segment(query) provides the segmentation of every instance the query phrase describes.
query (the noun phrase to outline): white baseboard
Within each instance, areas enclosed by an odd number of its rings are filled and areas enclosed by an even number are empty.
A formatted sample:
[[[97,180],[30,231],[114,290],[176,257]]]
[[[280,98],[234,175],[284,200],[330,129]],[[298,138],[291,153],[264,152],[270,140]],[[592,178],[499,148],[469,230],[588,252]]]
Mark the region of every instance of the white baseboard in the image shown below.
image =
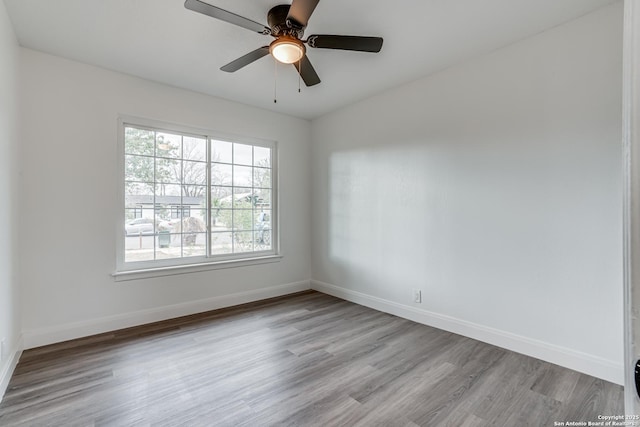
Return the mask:
[[[0,401],[1,403],[15,369],[22,353],[23,345],[23,340],[22,335],[19,339],[17,344],[14,349],[10,352],[11,356],[0,368]]]
[[[419,309],[380,298],[319,281],[311,280],[312,289],[352,302],[430,326],[465,336],[555,364],[621,385],[624,385],[624,370],[622,364],[585,353],[488,327],[452,317]]]
[[[208,311],[285,295],[310,289],[310,281],[301,281],[292,283],[253,290],[200,300],[177,304],[129,313],[122,314],[83,321],[23,331],[24,343],[24,348],[27,349],[69,340],[145,324]]]

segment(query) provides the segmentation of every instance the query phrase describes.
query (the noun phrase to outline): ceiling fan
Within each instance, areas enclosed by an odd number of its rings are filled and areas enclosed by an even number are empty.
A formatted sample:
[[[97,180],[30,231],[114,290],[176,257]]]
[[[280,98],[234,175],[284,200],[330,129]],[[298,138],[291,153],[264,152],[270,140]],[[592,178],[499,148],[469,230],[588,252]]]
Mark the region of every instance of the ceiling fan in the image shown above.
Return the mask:
[[[185,0],[185,7],[190,10],[201,13],[264,35],[270,35],[276,39],[267,46],[261,47],[221,67],[221,71],[234,72],[267,55],[271,54],[277,61],[287,64],[293,64],[299,73],[306,86],[312,86],[320,83],[320,79],[307,56],[305,44],[313,48],[334,49],[378,53],[381,49],[384,40],[379,37],[370,37],[335,35],[311,35],[305,41],[302,38],[309,19],[320,0],[293,0],[291,5],[279,5],[270,9],[267,15],[268,27],[249,19],[198,0]]]

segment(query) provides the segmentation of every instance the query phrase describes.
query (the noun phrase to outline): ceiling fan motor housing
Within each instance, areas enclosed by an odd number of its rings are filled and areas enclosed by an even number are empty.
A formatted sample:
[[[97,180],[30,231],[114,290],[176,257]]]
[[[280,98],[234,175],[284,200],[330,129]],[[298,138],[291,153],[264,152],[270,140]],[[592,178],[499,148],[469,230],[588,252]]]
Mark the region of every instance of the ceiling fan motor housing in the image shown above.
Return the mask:
[[[286,35],[301,39],[304,33],[304,27],[291,19],[287,20],[288,12],[289,14],[290,5],[278,5],[269,10],[267,17],[268,24],[272,31],[272,35],[277,37]]]
[[[267,15],[268,26],[220,8],[201,0],[185,0],[185,8],[246,29],[254,33],[265,35],[270,35],[275,38],[269,45],[260,47],[221,67],[222,72],[234,72],[270,54],[278,61],[285,64],[293,64],[306,86],[313,86],[321,83],[320,79],[306,54],[306,45],[313,48],[368,52],[378,53],[382,46],[383,41],[382,37],[370,37],[343,35],[310,35],[306,41],[302,39],[309,20],[320,0],[291,0],[291,4],[278,5],[270,9]]]

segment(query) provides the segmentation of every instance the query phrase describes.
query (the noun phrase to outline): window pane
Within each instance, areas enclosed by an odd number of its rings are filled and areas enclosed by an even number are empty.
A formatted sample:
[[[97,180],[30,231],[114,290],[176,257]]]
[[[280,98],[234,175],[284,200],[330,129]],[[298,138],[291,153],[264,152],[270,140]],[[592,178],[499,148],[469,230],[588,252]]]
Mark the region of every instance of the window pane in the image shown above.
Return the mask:
[[[182,143],[181,145],[182,137],[179,135],[172,134],[170,133],[158,132],[156,135],[156,156],[161,157],[178,158],[182,158]]]
[[[182,218],[182,234],[193,233],[203,233],[207,231],[206,227],[206,223],[201,219],[197,217],[190,216],[188,217]]]
[[[206,216],[207,209],[202,206],[191,206],[190,215],[191,216],[201,219],[205,225],[206,226],[208,221],[207,220],[207,214]]]
[[[264,210],[262,211],[254,211],[255,218],[254,225],[254,229],[255,250],[264,250],[271,249],[271,210]]]
[[[243,209],[251,209],[253,206],[253,197],[254,197],[252,189],[250,188],[234,187],[233,190],[234,191],[233,198],[233,207]]]
[[[182,167],[182,162],[179,160],[168,159],[162,158],[157,158],[155,164],[156,169],[155,174],[155,182],[177,183],[181,183]]]
[[[262,230],[255,232],[255,245],[254,250],[258,251],[267,250],[272,250],[271,241],[271,230]]]
[[[157,259],[165,259],[180,258],[182,254],[181,234],[174,234],[167,232],[163,232],[158,234],[157,239],[157,243],[155,253]]]
[[[150,157],[146,157],[131,155],[125,155],[125,181],[152,182],[154,181],[154,159]]]
[[[171,212],[171,206],[161,204],[157,203],[154,210],[155,214],[155,219],[158,224],[158,226],[161,221],[169,221],[172,219]]]
[[[183,139],[183,157],[185,160],[189,160],[205,162],[206,160],[206,139],[185,136]]]
[[[142,209],[142,217],[132,218],[125,221],[125,262],[144,261],[154,259],[154,249],[155,229],[152,209]],[[131,210],[124,215],[131,212]]]
[[[182,200],[184,216],[193,216],[201,218],[202,220],[206,222],[205,216],[206,217],[207,202],[206,195],[207,187],[196,185],[182,185]]]
[[[226,231],[232,229],[233,221],[233,211],[230,209],[219,209],[213,212],[214,218],[212,219],[213,227],[213,231]]]
[[[238,209],[233,210],[233,227],[234,231],[247,231],[253,229],[253,210]]]
[[[155,213],[155,220],[157,231],[163,230],[166,231],[171,229],[173,225],[171,213],[171,206],[163,204],[157,203],[156,202],[154,211]]]
[[[130,127],[125,127],[125,153],[130,154],[134,154],[152,156],[154,155],[154,139],[155,135],[153,131],[143,130]]]
[[[125,182],[125,208],[131,208],[143,205],[153,205],[153,184],[149,183],[145,183]]]
[[[183,247],[183,256],[202,256],[206,255],[206,233],[183,233],[182,237]]]
[[[136,236],[140,235],[155,234],[154,211],[151,209],[142,209],[142,217],[138,217],[135,214],[135,217],[125,221],[125,235],[132,235]]]
[[[271,188],[271,169],[263,168],[254,168],[253,172],[254,176],[253,186],[260,188]]]
[[[183,168],[183,184],[191,184],[206,185],[206,164],[204,163],[188,161],[184,161],[182,166]]]
[[[271,149],[264,147],[254,146],[254,161],[252,165],[262,167],[271,167]]]
[[[136,207],[132,208],[125,209],[125,224],[134,219],[138,218],[142,216],[140,210]]]
[[[211,252],[213,255],[220,254],[227,254],[232,253],[233,249],[232,242],[232,233],[226,232],[212,232],[211,235]]]
[[[182,223],[181,218],[171,216],[167,217],[166,213],[161,214],[159,211],[156,217],[157,227],[158,233],[164,232],[168,232],[172,234],[176,234],[181,233],[182,229]]]
[[[270,229],[271,225],[271,210],[262,210],[260,211],[253,211],[254,217],[254,222],[255,226],[254,229],[259,230]]]
[[[232,185],[232,177],[233,169],[232,165],[213,163],[211,169],[211,185]]]
[[[243,144],[233,143],[233,153],[234,155],[233,160],[234,164],[247,165],[251,166],[253,163],[253,153],[252,146]]]
[[[234,253],[247,252],[253,251],[253,232],[250,231],[246,232],[233,232],[234,248]]]
[[[156,184],[156,204],[173,205],[181,205],[181,186],[176,184]]]
[[[211,162],[233,163],[233,144],[228,142],[212,140],[211,155]]]
[[[271,209],[272,200],[271,199],[271,190],[265,189],[255,189],[255,198],[256,200],[255,205],[256,209],[261,210]]]
[[[213,209],[220,208],[230,208],[232,204],[232,187],[212,186],[211,189],[211,204]]]
[[[233,171],[233,185],[235,186],[252,187],[252,168],[243,166],[234,166]]]
[[[131,236],[125,238],[125,257],[124,255],[125,262],[130,262],[149,261],[154,260],[154,255],[153,242],[154,236]]]

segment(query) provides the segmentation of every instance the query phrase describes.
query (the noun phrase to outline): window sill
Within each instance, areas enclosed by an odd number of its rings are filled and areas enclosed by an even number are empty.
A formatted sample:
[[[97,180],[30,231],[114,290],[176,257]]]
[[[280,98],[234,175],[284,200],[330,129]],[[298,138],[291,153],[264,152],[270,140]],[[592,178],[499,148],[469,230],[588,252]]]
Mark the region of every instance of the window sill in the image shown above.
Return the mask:
[[[119,271],[111,274],[115,281],[125,281],[167,276],[176,275],[221,269],[232,268],[263,264],[279,262],[283,256],[281,255],[269,255],[266,256],[236,260],[232,260],[218,261],[194,264],[160,267],[155,267],[143,269],[124,271]]]

